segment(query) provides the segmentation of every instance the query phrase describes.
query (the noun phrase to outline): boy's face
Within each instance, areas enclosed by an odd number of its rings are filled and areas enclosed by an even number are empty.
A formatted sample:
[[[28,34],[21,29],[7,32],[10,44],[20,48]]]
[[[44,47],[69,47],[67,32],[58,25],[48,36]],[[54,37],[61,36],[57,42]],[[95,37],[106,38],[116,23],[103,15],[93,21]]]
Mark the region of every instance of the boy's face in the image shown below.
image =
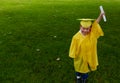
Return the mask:
[[[90,33],[91,29],[91,27],[85,28],[81,26],[80,29],[83,35],[86,35]]]

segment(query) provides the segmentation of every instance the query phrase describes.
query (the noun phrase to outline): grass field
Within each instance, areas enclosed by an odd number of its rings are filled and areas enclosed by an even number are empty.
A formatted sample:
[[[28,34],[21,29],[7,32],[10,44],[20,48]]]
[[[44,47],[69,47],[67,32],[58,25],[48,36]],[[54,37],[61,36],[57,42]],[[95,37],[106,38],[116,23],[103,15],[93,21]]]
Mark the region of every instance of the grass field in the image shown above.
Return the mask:
[[[88,83],[120,83],[120,68],[119,64],[120,62],[119,58],[120,50],[119,45],[120,47],[120,27],[119,29],[120,23],[119,24],[120,14],[120,0],[90,0],[86,2],[85,0],[0,0],[0,83],[75,83],[75,77],[73,65],[73,60],[68,57],[69,48],[71,41],[72,36],[79,30],[79,21],[75,20],[78,18],[97,18],[100,12],[98,7],[102,4],[106,12],[107,20],[105,24],[102,19],[101,23],[100,21],[101,26],[104,30],[105,36],[100,38],[98,42],[98,48],[99,66],[97,71],[89,73]],[[55,60],[60,57],[59,61]]]

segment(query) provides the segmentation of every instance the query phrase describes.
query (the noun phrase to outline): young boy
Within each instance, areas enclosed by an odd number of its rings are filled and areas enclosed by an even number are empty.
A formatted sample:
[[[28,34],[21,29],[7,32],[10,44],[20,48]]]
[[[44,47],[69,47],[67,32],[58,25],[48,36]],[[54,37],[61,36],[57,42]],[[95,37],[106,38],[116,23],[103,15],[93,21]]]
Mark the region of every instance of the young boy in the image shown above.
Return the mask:
[[[73,36],[71,44],[69,53],[69,57],[73,58],[74,60],[74,66],[76,74],[77,82],[78,83],[86,83],[86,79],[88,78],[88,72],[93,71],[95,71],[96,70],[98,65],[97,50],[97,40],[99,37],[104,35],[104,34],[99,24],[100,21],[104,14],[105,13],[100,13],[99,17],[95,20],[94,19],[79,19],[80,20],[81,20],[80,25],[80,30]],[[93,24],[92,22],[94,20]]]

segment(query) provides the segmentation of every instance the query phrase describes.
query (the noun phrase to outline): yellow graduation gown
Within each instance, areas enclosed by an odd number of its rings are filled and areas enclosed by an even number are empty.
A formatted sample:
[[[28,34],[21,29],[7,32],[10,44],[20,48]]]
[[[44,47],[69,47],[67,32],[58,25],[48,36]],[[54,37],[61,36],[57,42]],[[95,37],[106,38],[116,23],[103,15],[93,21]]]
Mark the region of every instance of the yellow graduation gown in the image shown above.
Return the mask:
[[[74,67],[76,72],[84,73],[88,73],[88,72],[96,70],[98,65],[97,50],[97,38],[98,40],[99,36],[103,36],[104,34],[99,24],[95,21],[92,25],[91,31],[87,36],[83,36],[80,32],[78,32],[73,36],[69,52],[69,57],[74,58]]]

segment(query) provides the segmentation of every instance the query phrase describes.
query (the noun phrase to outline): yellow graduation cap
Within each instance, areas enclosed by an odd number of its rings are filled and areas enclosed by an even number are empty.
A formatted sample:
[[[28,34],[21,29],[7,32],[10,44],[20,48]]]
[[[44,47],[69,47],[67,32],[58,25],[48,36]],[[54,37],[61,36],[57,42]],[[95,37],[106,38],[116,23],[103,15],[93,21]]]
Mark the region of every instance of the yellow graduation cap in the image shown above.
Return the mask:
[[[88,19],[78,19],[76,20],[81,20],[80,23],[82,27],[87,28],[91,26],[92,25],[92,21],[96,19],[90,19],[86,18]]]

